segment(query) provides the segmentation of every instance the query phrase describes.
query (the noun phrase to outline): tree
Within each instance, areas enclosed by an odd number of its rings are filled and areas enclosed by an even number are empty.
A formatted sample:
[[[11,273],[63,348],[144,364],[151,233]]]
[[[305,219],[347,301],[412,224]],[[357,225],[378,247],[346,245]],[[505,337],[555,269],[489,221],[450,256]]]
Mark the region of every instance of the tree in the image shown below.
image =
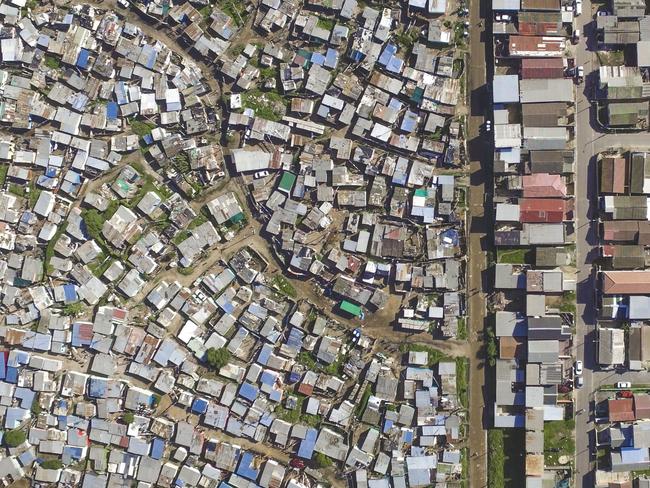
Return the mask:
[[[44,469],[60,469],[64,466],[63,465],[62,461],[58,459],[52,459],[42,462],[40,466]]]
[[[42,409],[41,405],[39,404],[37,400],[34,400],[32,404],[30,409],[33,415],[37,416],[41,413]]]
[[[223,348],[209,348],[206,353],[205,359],[210,368],[214,370],[218,370],[225,366],[229,361],[231,357],[230,353],[227,349]]]
[[[326,455],[319,452],[317,452],[314,457],[314,461],[316,465],[317,468],[326,468],[332,465],[333,463],[331,458],[330,458]]]
[[[498,349],[496,337],[495,332],[493,327],[487,327],[487,359],[488,365],[492,367],[496,365],[496,360],[498,357]]]
[[[134,414],[131,412],[126,412],[122,417],[123,422],[127,425],[133,423],[134,419]]]
[[[83,312],[84,306],[82,302],[74,302],[76,303],[71,303],[64,306],[61,313],[65,316],[78,316]]]
[[[24,431],[17,429],[13,429],[15,430],[10,430],[5,432],[4,437],[4,441],[7,446],[12,447],[16,447],[22,444],[26,440],[26,436]]]

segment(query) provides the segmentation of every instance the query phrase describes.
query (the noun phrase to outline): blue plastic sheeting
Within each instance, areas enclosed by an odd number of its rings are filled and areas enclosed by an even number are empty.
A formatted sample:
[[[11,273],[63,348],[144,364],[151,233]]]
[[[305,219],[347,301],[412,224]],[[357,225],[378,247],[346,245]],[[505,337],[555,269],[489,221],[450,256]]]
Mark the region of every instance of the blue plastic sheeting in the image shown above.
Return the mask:
[[[7,370],[5,380],[6,382],[15,384],[16,382],[17,384],[18,373],[18,369],[14,367],[8,367]]]
[[[259,391],[257,387],[247,382],[246,382],[241,385],[239,392],[239,395],[248,400],[252,402],[257,398]]]
[[[64,299],[66,303],[73,302],[77,301],[78,299],[76,286],[73,284],[64,284],[63,287],[64,295]]]
[[[321,66],[325,63],[326,57],[319,53],[315,53],[312,55],[311,62],[314,64]]]
[[[202,414],[203,414],[207,411],[208,405],[208,401],[204,399],[200,398],[196,398],[198,399],[195,399],[192,405],[191,409],[193,413]]]
[[[391,60],[391,59],[397,51],[397,46],[389,43],[386,46],[384,50],[381,54],[378,60],[379,63],[384,66],[387,66]]]
[[[304,459],[310,459],[312,458],[315,445],[318,435],[318,431],[313,428],[309,428],[306,433],[305,439],[302,440],[299,447],[297,455]]]
[[[162,439],[158,438],[154,438],[152,442],[151,455],[152,458],[157,460],[162,458],[164,451],[165,447],[165,443]]]
[[[111,101],[107,103],[106,110],[106,114],[107,118],[111,120],[115,120],[118,118],[119,114],[118,112],[119,108],[118,104],[115,102]]]
[[[334,69],[335,69],[338,64],[338,52],[332,48],[328,48],[325,58],[325,60],[324,65],[329,68]]]
[[[99,378],[91,377],[89,381],[88,392],[88,396],[95,398],[103,398],[106,394],[107,387],[106,380]]]
[[[254,455],[246,451],[242,456],[238,469],[236,470],[236,474],[252,481],[256,481],[260,473],[251,466],[254,460]]]
[[[268,344],[264,344],[259,354],[257,362],[262,365],[266,366],[270,357],[273,352],[273,348]]]

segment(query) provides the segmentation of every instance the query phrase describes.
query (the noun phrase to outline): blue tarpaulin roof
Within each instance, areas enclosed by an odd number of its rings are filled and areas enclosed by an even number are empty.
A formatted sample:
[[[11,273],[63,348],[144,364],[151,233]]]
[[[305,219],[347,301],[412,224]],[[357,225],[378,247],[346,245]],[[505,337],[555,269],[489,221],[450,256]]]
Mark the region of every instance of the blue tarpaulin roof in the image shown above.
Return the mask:
[[[118,113],[119,107],[117,103],[112,101],[111,101],[107,103],[106,110],[106,114],[107,118],[113,120],[117,119],[119,114]]]
[[[11,383],[17,383],[18,373],[18,369],[14,367],[8,367],[6,372],[5,381]]]
[[[208,401],[202,398],[198,398],[194,400],[194,401],[191,408],[192,412],[195,413],[202,414],[206,412],[208,407]]]
[[[74,284],[65,284],[64,286],[63,284],[64,298],[65,302],[73,302],[78,300],[77,292],[76,287]]]
[[[257,362],[262,365],[266,366],[270,357],[273,352],[273,348],[268,344],[264,344],[259,354]]]
[[[154,459],[161,459],[163,455],[165,446],[165,442],[162,439],[158,438],[154,438],[152,442],[151,454],[149,455]]]
[[[91,377],[89,381],[88,392],[88,396],[96,398],[102,398],[105,396],[107,387],[105,380],[101,378]]]
[[[247,382],[246,382],[241,385],[239,392],[239,395],[246,399],[250,401],[254,401],[257,397],[259,391],[257,387]]]
[[[242,456],[239,466],[236,472],[238,475],[250,480],[256,481],[260,473],[251,466],[254,460],[254,455],[249,452],[245,452]]]
[[[0,379],[5,379],[6,375],[6,355],[4,352],[0,353]]]
[[[304,459],[311,459],[312,457],[316,441],[318,435],[318,431],[313,428],[309,428],[306,433],[305,439],[301,441],[298,451],[298,456]]]
[[[89,51],[85,49],[81,49],[78,56],[76,64],[77,66],[78,67],[82,69],[86,69],[88,65],[88,62],[90,53]]]

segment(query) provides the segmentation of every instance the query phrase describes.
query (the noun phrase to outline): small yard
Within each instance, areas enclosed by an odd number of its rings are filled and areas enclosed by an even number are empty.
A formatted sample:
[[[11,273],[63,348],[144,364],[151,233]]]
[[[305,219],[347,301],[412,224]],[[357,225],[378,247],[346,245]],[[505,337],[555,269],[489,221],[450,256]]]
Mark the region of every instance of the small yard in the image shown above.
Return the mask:
[[[525,264],[531,262],[532,258],[532,250],[528,248],[524,248],[502,249],[501,248],[497,250],[497,263],[520,264]]]
[[[559,466],[558,459],[562,456],[568,456],[572,461],[575,451],[575,445],[574,436],[575,422],[572,418],[567,420],[545,422],[544,427],[545,464],[548,466]]]
[[[454,360],[440,351],[424,345],[418,344],[403,344],[399,346],[402,353],[415,352],[428,352],[428,367],[431,368],[436,365],[441,361],[447,361]]]
[[[263,92],[257,89],[253,89],[242,93],[242,105],[247,108],[254,110],[256,115],[262,118],[272,121],[280,121],[286,112],[286,101],[283,96],[276,92]]]
[[[621,66],[625,64],[624,51],[620,50],[614,50],[612,51],[597,51],[597,56],[600,66]]]
[[[456,381],[458,400],[461,405],[466,408],[469,406],[469,393],[468,389],[469,377],[469,359],[465,357],[458,357],[456,360]]]
[[[298,295],[293,285],[282,275],[277,275],[272,278],[271,285],[282,294],[289,297],[294,298]]]

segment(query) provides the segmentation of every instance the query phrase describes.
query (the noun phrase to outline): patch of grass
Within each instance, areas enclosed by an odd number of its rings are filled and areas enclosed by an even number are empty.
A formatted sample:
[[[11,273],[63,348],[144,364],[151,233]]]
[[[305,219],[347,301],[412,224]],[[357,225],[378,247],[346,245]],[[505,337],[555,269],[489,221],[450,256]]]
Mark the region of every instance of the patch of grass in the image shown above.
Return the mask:
[[[61,65],[61,61],[56,57],[51,55],[46,54],[43,61],[46,67],[47,67],[51,69],[59,69]]]
[[[297,355],[296,360],[298,363],[304,366],[309,370],[313,370],[317,367],[317,363],[315,358],[311,353],[306,351],[302,351]]]
[[[212,12],[212,7],[209,5],[207,5],[199,9],[199,13],[207,20],[210,16]]]
[[[193,229],[203,224],[208,221],[208,219],[205,215],[201,214],[199,214],[188,226],[189,230]]]
[[[151,133],[152,130],[156,127],[153,123],[142,121],[135,119],[130,119],[129,123],[132,132],[140,137],[143,137]]]
[[[319,17],[317,22],[317,26],[326,30],[330,31],[335,27],[336,23],[334,19]]]
[[[562,296],[562,298],[558,309],[562,312],[573,313],[575,316],[576,310],[576,293],[572,291],[565,291]]]
[[[242,95],[242,105],[247,108],[254,110],[256,116],[272,121],[280,121],[286,112],[286,101],[284,97],[278,93],[273,91],[263,92],[257,89],[245,91]]]
[[[319,452],[316,452],[313,459],[315,463],[316,467],[320,469],[325,468],[332,466],[333,462],[333,460],[327,456]]]
[[[263,80],[272,79],[276,78],[277,74],[277,69],[274,67],[267,67],[265,68],[260,68],[260,78]]]
[[[0,187],[4,187],[5,182],[9,167],[9,165],[7,164],[4,164],[0,165]]]
[[[356,413],[358,417],[361,417],[367,405],[369,398],[370,397],[372,393],[372,389],[370,384],[368,384],[365,389],[360,401],[356,409]]]
[[[30,182],[29,203],[30,207],[33,208],[38,200],[39,197],[42,191],[42,190],[36,187],[33,182],[31,184]]]
[[[459,357],[455,359],[456,365],[456,382],[458,401],[462,406],[467,408],[469,405],[469,393],[468,389],[469,379],[469,359],[465,357]]]
[[[246,4],[242,2],[237,2],[233,0],[222,0],[218,3],[218,7],[226,14],[233,19],[234,23],[239,27],[243,26],[245,24],[249,14],[246,10],[245,6]]]
[[[504,450],[503,431],[500,429],[489,429],[487,437],[488,463],[488,488],[501,488],[505,487],[504,463],[505,459],[504,454]]]
[[[625,58],[623,50],[614,50],[612,51],[597,51],[597,56],[600,66],[621,66],[625,64]]]
[[[289,297],[293,298],[297,298],[297,293],[294,287],[284,276],[280,275],[275,275],[271,281],[271,285],[282,294]]]
[[[420,35],[420,31],[416,28],[412,28],[408,30],[402,30],[395,34],[394,39],[399,48],[403,50],[408,53],[411,52]]]
[[[10,183],[8,189],[9,192],[17,196],[21,197],[25,197],[26,192],[25,191],[25,187],[19,185],[14,183]]]
[[[187,276],[191,275],[194,271],[194,268],[190,266],[188,267],[179,267],[178,270],[179,274]]]
[[[111,265],[113,263],[113,259],[107,258],[98,260],[97,264],[89,267],[93,273],[97,277],[101,277]]]
[[[457,339],[462,340],[467,340],[468,336],[467,324],[467,320],[466,317],[458,317],[458,322]]]
[[[54,255],[54,248],[58,240],[65,231],[67,227],[67,223],[59,226],[54,236],[48,243],[45,249],[44,256],[44,270],[47,275],[52,269],[49,263],[51,259]]]
[[[574,432],[575,426],[575,422],[573,418],[566,420],[545,422],[544,427],[545,464],[548,466],[557,466],[559,456],[567,456],[571,459],[573,459],[575,448]],[[558,448],[559,452],[549,452]]]
[[[526,264],[531,257],[532,249],[525,248],[521,248],[503,249],[499,248],[497,251],[497,263],[518,264]]]
[[[400,345],[400,350],[402,353],[413,352],[428,352],[428,367],[431,368],[437,364],[442,361],[451,360],[452,358],[446,355],[440,351],[436,349],[424,345],[418,344],[411,344],[409,343]]]

